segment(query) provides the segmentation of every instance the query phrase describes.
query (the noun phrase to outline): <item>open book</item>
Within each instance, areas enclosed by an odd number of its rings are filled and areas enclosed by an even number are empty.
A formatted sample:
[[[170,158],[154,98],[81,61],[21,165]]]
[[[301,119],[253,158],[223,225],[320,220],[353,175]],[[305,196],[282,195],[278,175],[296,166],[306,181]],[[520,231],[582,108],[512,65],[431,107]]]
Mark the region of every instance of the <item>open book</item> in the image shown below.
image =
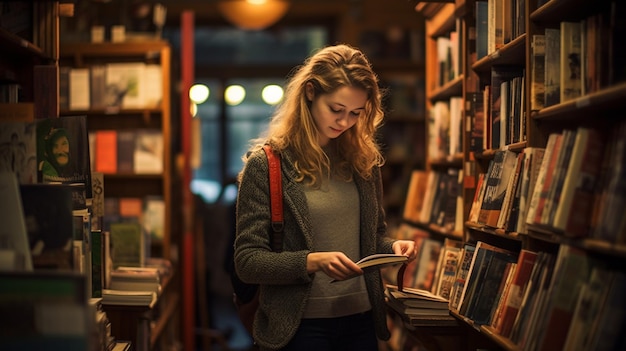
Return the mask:
[[[403,255],[391,254],[372,254],[374,255],[367,256],[356,262],[359,267],[364,270],[379,268],[386,266],[399,264],[404,263],[408,261],[408,257]],[[347,279],[355,278],[360,275],[354,275]],[[337,280],[332,280],[331,283],[337,282]]]
[[[406,262],[409,258],[407,256],[394,254],[372,254],[374,255],[367,256],[356,262],[357,265],[362,269],[375,266],[379,268],[383,266],[397,264]]]

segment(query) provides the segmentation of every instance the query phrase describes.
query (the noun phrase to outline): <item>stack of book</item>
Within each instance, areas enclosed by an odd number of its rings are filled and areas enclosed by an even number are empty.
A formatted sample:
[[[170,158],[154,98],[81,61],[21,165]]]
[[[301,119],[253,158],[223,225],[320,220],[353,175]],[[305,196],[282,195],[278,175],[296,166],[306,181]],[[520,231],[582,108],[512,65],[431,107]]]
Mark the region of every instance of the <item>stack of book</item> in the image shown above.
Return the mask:
[[[161,279],[160,274],[157,268],[149,267],[129,267],[121,266],[111,272],[109,288],[115,290],[146,291],[155,292],[159,296],[161,289]]]
[[[153,291],[143,291],[121,290],[104,289],[102,293],[102,304],[107,305],[116,305],[139,306],[144,306],[151,308],[154,306],[157,300],[157,294]]]
[[[385,292],[387,297],[389,306],[401,314],[412,316],[449,316],[448,300],[432,293],[426,290],[406,287],[400,291],[395,285],[387,285]]]
[[[155,303],[162,290],[163,274],[159,267],[131,267],[121,266],[111,272],[108,289],[104,289],[102,295],[102,304],[146,306],[152,307]]]

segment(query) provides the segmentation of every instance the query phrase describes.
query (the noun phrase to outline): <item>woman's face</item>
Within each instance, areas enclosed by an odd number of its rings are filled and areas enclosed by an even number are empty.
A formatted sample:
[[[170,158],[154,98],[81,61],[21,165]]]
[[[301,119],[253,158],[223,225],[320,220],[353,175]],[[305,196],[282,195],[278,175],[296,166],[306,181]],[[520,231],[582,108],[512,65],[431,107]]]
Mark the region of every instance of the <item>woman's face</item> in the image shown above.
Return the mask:
[[[357,88],[350,86],[344,86],[329,94],[321,94],[315,95],[313,84],[308,83],[306,87],[307,98],[311,102],[311,113],[317,128],[320,133],[318,142],[320,146],[324,146],[332,139],[336,138],[356,124],[357,121],[364,113],[367,100],[367,92],[363,89]]]
[[[68,164],[69,160],[69,139],[65,136],[60,136],[54,143],[52,147],[52,152],[54,157],[56,161],[59,165],[64,166]]]

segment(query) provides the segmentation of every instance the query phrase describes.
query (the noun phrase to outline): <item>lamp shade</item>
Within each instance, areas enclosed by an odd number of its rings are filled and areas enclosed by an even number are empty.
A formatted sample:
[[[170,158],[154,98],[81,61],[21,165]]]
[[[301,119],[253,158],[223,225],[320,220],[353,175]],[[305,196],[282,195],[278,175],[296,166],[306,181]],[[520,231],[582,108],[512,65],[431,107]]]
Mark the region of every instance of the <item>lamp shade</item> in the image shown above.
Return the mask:
[[[217,4],[220,13],[230,22],[241,29],[252,30],[260,30],[268,27],[272,25],[282,18],[286,13],[290,5],[289,0],[220,0]]]

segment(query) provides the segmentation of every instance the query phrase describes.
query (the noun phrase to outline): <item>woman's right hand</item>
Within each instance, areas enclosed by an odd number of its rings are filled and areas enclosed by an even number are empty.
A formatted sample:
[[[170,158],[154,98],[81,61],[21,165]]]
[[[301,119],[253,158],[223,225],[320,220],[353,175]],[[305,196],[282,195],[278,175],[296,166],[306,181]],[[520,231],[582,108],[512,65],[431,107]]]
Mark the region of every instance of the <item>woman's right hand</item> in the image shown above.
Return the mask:
[[[310,273],[321,271],[330,277],[335,280],[344,280],[355,276],[363,274],[363,270],[359,267],[349,258],[342,252],[313,252],[308,254],[307,259],[307,272]]]

